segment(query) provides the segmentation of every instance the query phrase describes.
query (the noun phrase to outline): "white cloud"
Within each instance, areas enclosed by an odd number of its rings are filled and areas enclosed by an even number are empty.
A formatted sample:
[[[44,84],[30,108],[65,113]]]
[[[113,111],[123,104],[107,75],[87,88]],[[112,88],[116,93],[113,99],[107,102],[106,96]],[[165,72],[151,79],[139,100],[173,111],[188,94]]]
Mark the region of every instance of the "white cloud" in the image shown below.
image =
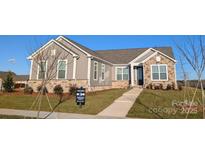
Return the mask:
[[[9,63],[14,64],[16,63],[16,59],[12,58],[8,60]]]

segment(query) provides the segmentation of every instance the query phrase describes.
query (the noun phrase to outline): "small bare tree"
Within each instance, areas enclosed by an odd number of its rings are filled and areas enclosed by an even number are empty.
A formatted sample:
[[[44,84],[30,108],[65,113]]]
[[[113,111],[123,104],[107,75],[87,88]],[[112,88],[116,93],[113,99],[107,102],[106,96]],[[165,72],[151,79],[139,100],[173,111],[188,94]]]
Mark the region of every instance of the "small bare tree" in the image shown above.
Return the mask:
[[[194,93],[186,115],[186,118],[188,118],[192,106],[197,92],[198,87],[200,86],[202,94],[202,104],[203,114],[203,118],[205,118],[205,98],[203,85],[202,81],[204,73],[205,67],[205,41],[203,37],[201,36],[197,37],[193,37],[195,38],[188,37],[186,43],[185,41],[183,45],[179,45],[177,42],[176,45],[179,50],[181,54],[181,57],[184,57],[184,59],[192,68],[197,77],[198,82],[197,83],[196,88],[194,91]],[[183,65],[182,58],[180,58],[182,69],[184,76],[184,80],[186,77],[186,73]],[[185,86],[187,86],[187,82],[185,82]]]
[[[42,105],[43,100],[43,96],[45,96],[47,100],[47,102],[50,108],[50,112],[43,118],[48,118],[56,109],[57,107],[65,101],[65,99],[63,99],[63,96],[57,98],[59,98],[56,103],[53,107],[50,101],[49,97],[47,94],[47,86],[51,80],[55,79],[57,74],[57,66],[58,68],[62,66],[62,64],[59,65],[58,62],[59,59],[63,59],[61,60],[67,59],[69,53],[65,52],[61,52],[57,50],[56,50],[54,45],[52,46],[51,44],[51,46],[43,48],[32,57],[33,63],[38,67],[34,67],[32,68],[33,70],[32,71],[38,74],[38,78],[40,78],[41,82],[41,83],[39,86],[39,90],[37,95],[35,99],[29,109],[30,110],[37,110],[37,114],[36,118],[40,118],[41,107]],[[74,62],[71,60],[66,63],[68,65]],[[73,50],[71,49],[70,49],[71,51]]]

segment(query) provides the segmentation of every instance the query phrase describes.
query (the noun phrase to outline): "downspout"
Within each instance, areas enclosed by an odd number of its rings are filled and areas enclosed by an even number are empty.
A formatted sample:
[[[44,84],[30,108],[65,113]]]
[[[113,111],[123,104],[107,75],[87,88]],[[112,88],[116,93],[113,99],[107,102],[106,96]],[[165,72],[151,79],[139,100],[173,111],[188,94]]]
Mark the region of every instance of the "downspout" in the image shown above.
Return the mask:
[[[30,74],[28,75],[30,75],[29,78],[30,81],[32,78],[32,74],[33,64],[33,60],[31,59]]]
[[[91,71],[91,61],[92,57],[90,56],[86,57],[88,58],[88,70],[87,68],[88,72],[87,74],[88,86],[88,91],[92,90],[91,89],[90,75]]]
[[[73,57],[73,61],[74,59],[73,64],[73,78],[75,85],[76,83],[76,68],[77,62],[76,64],[77,58],[78,57]]]
[[[175,73],[174,71],[175,75],[175,83],[176,87],[174,88],[178,89],[177,81],[176,76],[176,64],[175,62],[174,67]]]

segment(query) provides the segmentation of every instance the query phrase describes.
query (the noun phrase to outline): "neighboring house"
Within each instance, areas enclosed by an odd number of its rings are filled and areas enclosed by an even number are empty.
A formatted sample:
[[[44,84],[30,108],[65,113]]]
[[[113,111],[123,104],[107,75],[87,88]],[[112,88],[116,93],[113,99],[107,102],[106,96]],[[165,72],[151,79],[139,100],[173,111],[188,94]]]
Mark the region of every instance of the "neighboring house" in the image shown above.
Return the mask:
[[[2,82],[3,82],[1,78],[0,79],[0,91],[2,91],[3,87],[2,86]]]
[[[76,82],[77,86],[82,86],[86,88],[91,91],[114,88],[122,88],[130,86],[141,86],[145,87],[151,84],[163,84],[164,88],[168,84],[174,83],[176,86],[176,70],[175,66],[176,62],[171,47],[149,48],[121,49],[119,50],[110,50],[94,51],[61,35],[56,39],[50,41],[27,58],[31,61],[29,85],[36,91],[37,88],[41,83],[42,78],[45,78],[50,64],[57,53],[61,53],[65,56],[59,56],[58,61],[55,65],[53,71],[56,72],[54,76],[47,86],[48,92],[53,92],[54,86],[60,84],[64,88],[64,92],[68,92],[70,84],[75,84]],[[47,57],[44,62],[37,62],[39,55],[44,53]]]
[[[17,75],[13,72],[11,72],[12,74],[13,80],[15,84],[15,87],[18,88],[24,88],[28,81],[29,77],[29,75]],[[6,72],[0,71],[0,91],[4,90],[3,89],[3,85],[2,87],[3,82],[4,78],[5,80],[9,72]]]

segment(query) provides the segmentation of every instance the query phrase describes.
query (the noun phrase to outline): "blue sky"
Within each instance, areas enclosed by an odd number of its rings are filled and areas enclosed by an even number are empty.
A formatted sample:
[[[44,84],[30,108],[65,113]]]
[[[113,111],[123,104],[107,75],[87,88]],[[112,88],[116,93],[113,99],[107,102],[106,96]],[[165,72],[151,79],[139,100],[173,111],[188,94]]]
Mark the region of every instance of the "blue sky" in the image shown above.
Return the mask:
[[[186,36],[164,35],[159,36],[157,35],[149,36],[151,35],[128,35],[130,36],[122,35],[82,35],[84,36],[78,35],[71,35],[66,36],[73,40],[94,50],[105,49],[115,49],[128,48],[155,47],[172,46],[176,59],[178,59],[179,52],[176,47],[175,42],[176,40],[180,44],[182,44],[186,38]],[[11,36],[13,35],[6,36],[0,35],[0,71],[6,71],[10,70],[18,74],[29,74],[30,62],[25,58],[28,56],[42,45],[50,40],[59,36],[53,35],[52,36],[44,35],[39,36],[37,35],[25,35]],[[181,75],[180,65],[177,63],[177,78],[180,79]],[[195,78],[195,76],[191,69],[186,65],[187,70],[189,70],[190,78]],[[193,37],[195,36],[190,36]]]

